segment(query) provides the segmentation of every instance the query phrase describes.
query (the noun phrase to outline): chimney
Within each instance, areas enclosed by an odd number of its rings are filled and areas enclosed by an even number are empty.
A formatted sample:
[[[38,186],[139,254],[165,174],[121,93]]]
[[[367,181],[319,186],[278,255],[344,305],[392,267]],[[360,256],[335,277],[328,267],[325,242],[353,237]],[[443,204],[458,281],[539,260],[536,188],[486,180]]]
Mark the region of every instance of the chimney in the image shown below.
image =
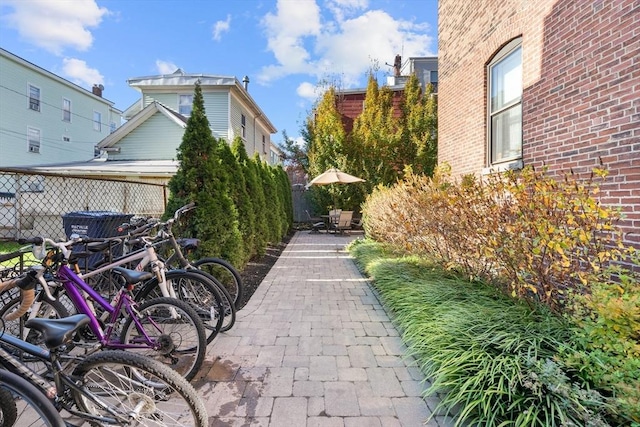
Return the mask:
[[[401,74],[402,63],[402,59],[400,54],[397,54],[394,61],[394,75],[395,77],[399,77]]]
[[[245,75],[243,78],[242,82],[244,83],[244,89],[248,91],[248,85],[250,81],[248,76]]]
[[[92,93],[97,96],[102,97],[102,93],[104,89],[104,86],[101,84],[94,84],[92,88]]]

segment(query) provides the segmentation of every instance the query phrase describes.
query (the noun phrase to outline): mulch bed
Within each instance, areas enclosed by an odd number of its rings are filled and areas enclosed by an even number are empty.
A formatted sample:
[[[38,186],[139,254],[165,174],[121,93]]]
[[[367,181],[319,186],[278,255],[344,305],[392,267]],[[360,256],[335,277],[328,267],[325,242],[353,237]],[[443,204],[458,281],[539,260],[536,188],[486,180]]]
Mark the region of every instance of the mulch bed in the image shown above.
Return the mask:
[[[244,298],[243,307],[249,301],[251,297],[277,260],[284,249],[293,236],[295,230],[288,235],[286,235],[280,243],[269,245],[266,250],[265,255],[252,259],[240,273],[243,285]]]

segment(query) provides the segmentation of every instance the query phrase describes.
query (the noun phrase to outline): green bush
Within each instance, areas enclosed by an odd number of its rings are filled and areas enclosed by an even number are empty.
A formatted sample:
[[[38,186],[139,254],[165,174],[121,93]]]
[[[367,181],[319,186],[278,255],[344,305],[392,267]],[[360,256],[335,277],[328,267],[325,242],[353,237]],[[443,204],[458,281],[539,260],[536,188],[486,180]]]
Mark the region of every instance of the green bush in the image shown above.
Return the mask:
[[[535,302],[540,301],[558,313],[564,310],[569,292],[586,291],[594,275],[604,266],[623,257],[621,233],[614,225],[619,216],[616,210],[601,205],[598,201],[599,188],[594,179],[582,180],[570,174],[560,181],[543,171],[537,172],[531,168],[478,178],[470,175],[458,181],[451,179],[448,168],[440,166],[433,177],[410,175],[402,182],[391,188],[378,188],[367,200],[363,208],[366,234],[377,240],[394,244],[412,253],[427,253],[443,266],[461,271],[468,277],[490,281],[512,296]],[[595,170],[596,175],[604,177],[607,172]]]
[[[600,272],[598,279],[590,284],[591,293],[575,295],[576,307],[570,319],[575,325],[571,347],[564,351],[564,362],[578,371],[582,377],[610,396],[609,400],[620,423],[640,422],[640,272],[623,268],[619,265],[611,265]],[[638,264],[639,255],[637,251],[631,251],[630,258]]]
[[[556,317],[564,317],[572,332],[553,362],[565,366],[586,383],[600,391],[606,399],[608,416],[617,423],[640,423],[640,294],[639,257],[633,247],[625,247],[620,230],[616,227],[619,211],[600,205],[598,180],[606,178],[606,171],[597,168],[587,180],[568,174],[560,179],[530,168],[479,178],[468,176],[457,181],[450,178],[447,167],[440,167],[431,178],[408,174],[406,179],[391,188],[379,187],[367,200],[363,208],[365,232],[373,239],[390,244],[397,250],[431,259],[444,269],[459,273],[468,279],[485,281],[505,295],[515,298],[512,303],[517,306],[525,302],[534,310],[541,303],[547,306]],[[539,370],[548,365],[536,361]],[[550,315],[544,322],[556,321]]]
[[[383,302],[390,310],[411,355],[415,357],[432,384],[426,392],[430,395],[437,393],[444,394],[438,409],[457,408],[456,426],[465,424],[495,426],[607,426],[604,416],[607,405],[596,391],[592,391],[557,358],[559,350],[571,335],[570,327],[542,306],[532,309],[526,304],[515,302],[484,283],[466,281],[449,274],[436,265],[416,257],[400,257],[391,249],[369,241],[352,245],[350,251],[358,264],[373,280]]]

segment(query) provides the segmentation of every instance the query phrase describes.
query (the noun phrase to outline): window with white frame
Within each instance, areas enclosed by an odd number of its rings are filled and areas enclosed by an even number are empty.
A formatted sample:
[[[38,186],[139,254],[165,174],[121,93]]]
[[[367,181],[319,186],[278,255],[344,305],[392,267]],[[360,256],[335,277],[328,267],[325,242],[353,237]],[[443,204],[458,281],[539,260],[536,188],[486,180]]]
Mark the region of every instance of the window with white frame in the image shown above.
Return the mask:
[[[265,135],[262,135],[262,148],[263,154],[265,154],[267,153],[266,144],[266,139]]]
[[[101,113],[97,111],[94,111],[93,114],[93,129],[100,132],[101,130]]]
[[[41,138],[41,134],[40,130],[36,128],[28,127],[27,132],[28,148],[28,152],[33,153],[40,153]]]
[[[241,136],[243,139],[246,138],[246,118],[244,114],[241,114]]]
[[[41,97],[40,88],[30,84],[28,85],[29,109],[40,112],[40,107]]]
[[[191,115],[193,102],[193,95],[179,95],[178,110],[179,113],[187,117]]]
[[[116,128],[116,123],[114,122],[110,122],[110,126],[109,124],[110,129],[110,133],[111,133],[115,132]]]
[[[505,45],[495,56],[488,66],[488,123],[489,165],[516,161],[522,159],[522,94],[523,90],[522,75],[522,58],[521,37]]]
[[[69,99],[63,98],[62,102],[62,106],[63,118],[62,116],[63,121],[67,122],[71,122],[71,102]]]

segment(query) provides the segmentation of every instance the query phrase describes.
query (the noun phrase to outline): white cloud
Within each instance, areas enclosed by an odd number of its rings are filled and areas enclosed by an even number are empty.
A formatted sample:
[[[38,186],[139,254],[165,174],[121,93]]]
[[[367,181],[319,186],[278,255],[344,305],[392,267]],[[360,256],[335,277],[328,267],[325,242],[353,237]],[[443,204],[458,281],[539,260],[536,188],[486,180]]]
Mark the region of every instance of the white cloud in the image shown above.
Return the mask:
[[[305,38],[319,35],[321,30],[320,15],[320,9],[314,0],[302,0],[296,1],[278,0],[276,14],[268,13],[263,19],[262,23],[265,28],[268,41],[268,48],[274,55],[278,64],[265,67],[258,79],[265,82],[290,74],[301,73],[311,73],[314,65],[310,62],[310,55],[305,44]]]
[[[221,40],[222,33],[230,31],[231,15],[227,15],[227,19],[224,21],[218,21],[214,24],[213,33],[213,38],[216,42]]]
[[[339,72],[343,78],[343,84],[347,87],[357,83],[368,70],[377,63],[383,71],[385,62],[392,63],[397,54],[403,54],[404,59],[413,56],[426,56],[430,54],[429,49],[432,37],[423,32],[417,32],[425,27],[405,21],[395,20],[385,12],[378,10],[367,12],[355,18],[347,20],[341,23],[339,32],[328,34],[324,34],[318,38],[316,45],[316,53],[321,59],[319,68],[328,71]]]
[[[171,74],[175,72],[179,67],[173,63],[168,61],[158,60],[157,59],[155,64],[159,74]]]
[[[314,101],[318,98],[321,91],[318,85],[307,82],[303,82],[297,87],[296,91],[297,95],[310,101]]]
[[[338,21],[344,20],[345,16],[350,15],[358,11],[363,10],[367,8],[369,4],[369,0],[327,0],[326,6],[332,13]]]
[[[47,0],[5,0],[5,4],[13,6],[13,12],[8,14],[4,18],[8,25],[16,29],[22,38],[57,55],[61,55],[65,48],[70,48],[82,51],[87,50],[93,44],[93,37],[89,29],[97,27],[101,22],[103,17],[109,13],[108,9],[98,6],[94,0],[53,1]]]
[[[64,58],[62,66],[64,75],[78,85],[91,88],[95,84],[104,84],[104,78],[97,69],[88,67],[85,61],[73,58]]]
[[[361,84],[366,73],[378,64],[381,71],[387,71],[386,63],[393,63],[395,56],[400,53],[404,58],[435,55],[430,50],[434,37],[428,34],[429,28],[428,24],[394,18],[383,10],[367,10],[369,0],[327,0],[324,18],[315,0],[293,1],[279,0],[275,14],[269,13],[263,19],[267,37],[267,48],[275,56],[275,63],[262,68],[258,81],[264,84],[294,74],[313,76],[319,80],[328,76],[340,76],[340,85],[346,88]]]

